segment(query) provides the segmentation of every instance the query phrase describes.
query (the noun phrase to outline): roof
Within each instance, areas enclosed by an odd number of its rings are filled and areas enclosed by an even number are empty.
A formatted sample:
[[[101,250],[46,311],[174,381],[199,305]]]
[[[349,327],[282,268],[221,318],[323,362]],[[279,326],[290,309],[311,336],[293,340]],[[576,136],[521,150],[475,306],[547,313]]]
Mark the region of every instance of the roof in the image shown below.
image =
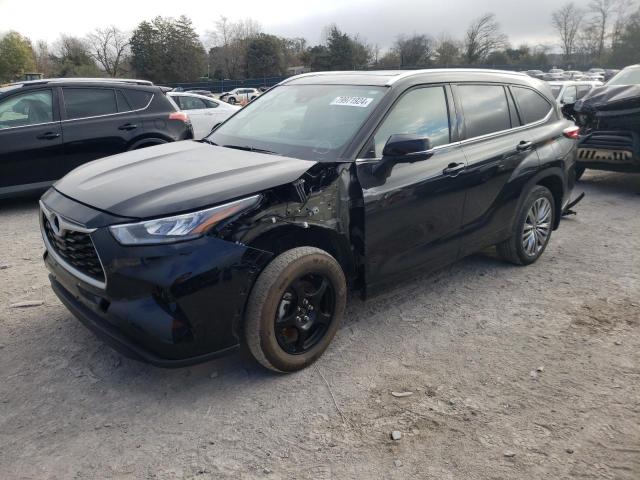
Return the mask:
[[[420,76],[425,77],[433,77],[434,81],[459,81],[473,79],[483,80],[492,79],[496,81],[503,81],[516,78],[522,80],[532,78],[524,73],[508,71],[485,69],[470,69],[452,68],[450,69],[393,70],[369,71],[332,71],[307,73],[295,76],[283,81],[282,84],[311,84],[315,83],[344,84],[382,86],[390,86],[404,79]]]

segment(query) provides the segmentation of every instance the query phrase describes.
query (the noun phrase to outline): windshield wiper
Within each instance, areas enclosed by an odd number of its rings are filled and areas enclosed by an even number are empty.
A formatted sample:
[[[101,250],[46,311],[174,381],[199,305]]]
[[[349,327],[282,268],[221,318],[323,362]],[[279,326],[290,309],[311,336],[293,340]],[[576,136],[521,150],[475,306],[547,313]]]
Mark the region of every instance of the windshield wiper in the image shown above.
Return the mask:
[[[222,147],[236,149],[246,151],[248,151],[273,155],[278,155],[280,156],[281,154],[269,150],[261,149],[249,146],[247,146],[231,145],[227,144]]]
[[[202,138],[201,141],[205,142],[214,146],[218,146],[218,144],[216,144],[216,143],[212,141],[207,138]]]

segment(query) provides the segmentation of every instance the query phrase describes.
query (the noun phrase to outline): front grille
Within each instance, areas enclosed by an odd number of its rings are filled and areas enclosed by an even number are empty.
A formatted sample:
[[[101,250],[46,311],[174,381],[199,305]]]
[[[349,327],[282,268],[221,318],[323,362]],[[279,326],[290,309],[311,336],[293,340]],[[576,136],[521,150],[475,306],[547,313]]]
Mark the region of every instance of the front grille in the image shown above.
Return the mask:
[[[48,242],[55,251],[55,253],[71,266],[80,272],[100,282],[104,282],[105,278],[103,269],[92,241],[89,234],[82,232],[66,229],[61,236],[56,235],[47,217],[43,215],[43,223],[44,229]]]

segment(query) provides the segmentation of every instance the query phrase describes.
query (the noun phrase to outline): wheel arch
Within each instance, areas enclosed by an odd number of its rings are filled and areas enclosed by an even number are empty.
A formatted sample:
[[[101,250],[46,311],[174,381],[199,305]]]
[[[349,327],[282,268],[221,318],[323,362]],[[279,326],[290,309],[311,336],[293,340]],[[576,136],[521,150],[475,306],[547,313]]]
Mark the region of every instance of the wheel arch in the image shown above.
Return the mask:
[[[296,225],[285,225],[271,229],[261,234],[251,241],[248,246],[271,253],[275,256],[293,248],[307,246],[315,247],[325,251],[334,257],[342,268],[349,284],[354,279],[356,270],[354,258],[347,238],[331,228],[311,224],[306,228]]]
[[[553,229],[555,230],[558,228],[562,211],[562,205],[565,192],[565,183],[562,169],[559,167],[550,167],[539,172],[531,178],[523,185],[512,222],[515,222],[517,215],[532,188],[538,185],[544,186],[550,190],[554,198],[555,208],[555,215]]]
[[[170,138],[157,135],[159,136],[149,136],[136,139],[132,141],[127,150],[133,150],[144,147],[149,146],[158,145],[168,143],[172,141]]]

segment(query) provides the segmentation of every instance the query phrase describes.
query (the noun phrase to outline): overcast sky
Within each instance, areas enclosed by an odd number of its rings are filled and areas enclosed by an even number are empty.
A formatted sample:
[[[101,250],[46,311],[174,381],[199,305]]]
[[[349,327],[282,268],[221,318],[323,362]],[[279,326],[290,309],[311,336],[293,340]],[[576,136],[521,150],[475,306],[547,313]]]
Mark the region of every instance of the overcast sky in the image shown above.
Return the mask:
[[[467,26],[473,19],[486,12],[494,12],[502,27],[514,46],[526,42],[533,45],[543,43],[552,46],[557,43],[550,25],[551,12],[559,6],[559,0],[522,1],[518,0],[330,0],[241,0],[236,2],[204,0],[110,0],[106,2],[87,0],[66,0],[31,2],[27,0],[0,0],[0,33],[14,29],[34,40],[54,41],[61,33],[82,36],[97,27],[114,25],[123,30],[132,30],[141,21],[158,15],[175,17],[184,14],[192,19],[201,37],[214,28],[216,19],[223,15],[234,21],[249,17],[257,21],[265,32],[287,36],[303,36],[312,44],[320,42],[322,27],[333,22],[350,34],[358,34],[371,44],[378,44],[383,50],[391,45],[396,36],[402,33],[428,33],[435,37],[444,32],[460,39]]]

